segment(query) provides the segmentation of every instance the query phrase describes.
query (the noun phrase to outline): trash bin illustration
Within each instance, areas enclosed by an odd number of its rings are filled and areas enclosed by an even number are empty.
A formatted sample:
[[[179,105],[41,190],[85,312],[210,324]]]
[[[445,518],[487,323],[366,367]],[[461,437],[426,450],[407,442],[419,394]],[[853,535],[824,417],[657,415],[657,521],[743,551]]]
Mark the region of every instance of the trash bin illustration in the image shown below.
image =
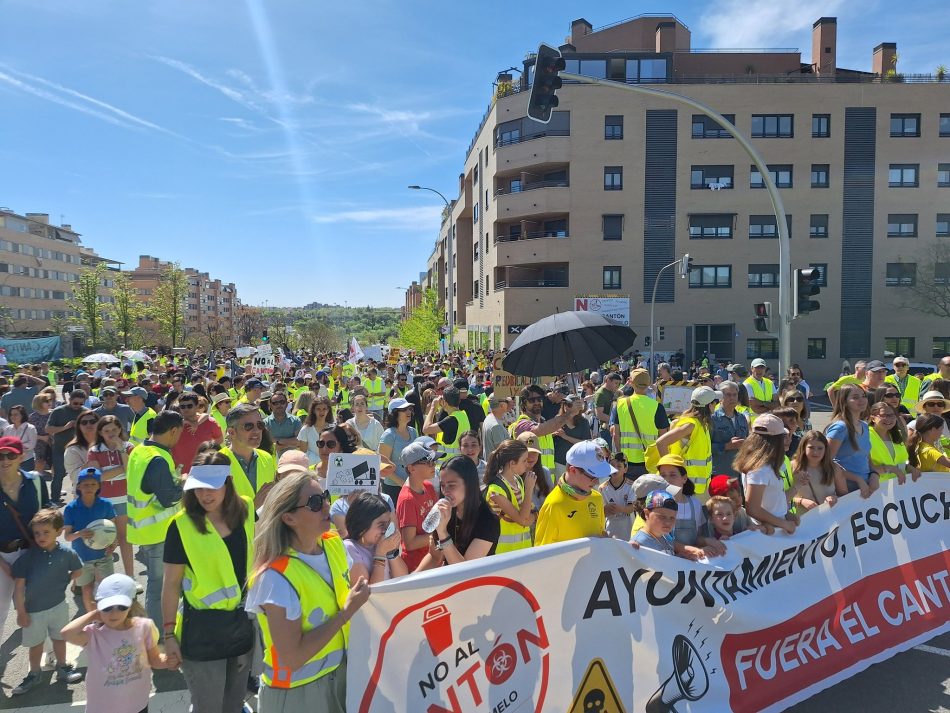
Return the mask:
[[[439,604],[424,611],[422,626],[431,651],[436,656],[450,647],[453,641],[453,635],[451,625],[451,614],[445,605]]]

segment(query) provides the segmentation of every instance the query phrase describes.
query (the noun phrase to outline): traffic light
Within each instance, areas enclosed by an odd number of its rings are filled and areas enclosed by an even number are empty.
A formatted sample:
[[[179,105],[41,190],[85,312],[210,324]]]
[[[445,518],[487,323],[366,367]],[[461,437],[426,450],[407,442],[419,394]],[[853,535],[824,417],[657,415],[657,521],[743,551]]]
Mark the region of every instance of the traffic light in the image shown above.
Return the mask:
[[[820,293],[819,283],[821,279],[821,272],[819,268],[811,267],[795,269],[794,293],[795,306],[794,316],[798,317],[820,309],[820,303],[810,298]]]
[[[547,124],[550,120],[552,109],[558,106],[557,90],[561,88],[563,82],[557,74],[565,69],[566,65],[565,61],[558,50],[545,44],[540,44],[536,59],[534,77],[529,96],[528,102],[527,115],[536,121]]]
[[[265,328],[262,333],[262,343],[266,344],[270,342],[269,341],[268,330]]]
[[[756,332],[771,332],[771,303],[768,302],[754,304],[754,323]]]
[[[679,269],[681,278],[687,278],[693,269],[693,258],[686,252],[681,259]]]

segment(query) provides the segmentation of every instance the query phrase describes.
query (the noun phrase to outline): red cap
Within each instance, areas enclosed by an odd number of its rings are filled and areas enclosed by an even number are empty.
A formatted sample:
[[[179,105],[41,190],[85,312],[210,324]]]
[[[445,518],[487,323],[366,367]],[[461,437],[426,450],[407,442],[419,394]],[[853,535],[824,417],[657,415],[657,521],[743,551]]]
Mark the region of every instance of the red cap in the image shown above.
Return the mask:
[[[728,494],[729,490],[733,489],[738,490],[738,480],[725,475],[716,475],[709,481],[708,491],[711,496],[724,496]]]
[[[12,452],[18,455],[22,455],[24,451],[24,447],[20,438],[13,436],[7,436],[3,437],[0,437],[0,452]]]

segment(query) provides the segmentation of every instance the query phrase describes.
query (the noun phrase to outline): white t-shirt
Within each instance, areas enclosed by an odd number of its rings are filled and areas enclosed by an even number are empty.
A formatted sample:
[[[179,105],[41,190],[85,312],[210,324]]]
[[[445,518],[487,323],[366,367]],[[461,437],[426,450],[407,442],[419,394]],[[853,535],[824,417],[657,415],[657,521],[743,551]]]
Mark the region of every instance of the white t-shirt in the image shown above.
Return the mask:
[[[245,606],[247,612],[255,614],[263,612],[262,605],[270,604],[284,608],[287,620],[293,621],[301,618],[300,598],[285,576],[268,568],[257,577],[248,594]],[[333,587],[331,570],[325,553],[314,555],[297,554],[300,560],[315,570],[329,586]],[[352,559],[347,551],[347,568],[352,567]],[[324,612],[325,619],[315,625],[320,625],[330,617]]]
[[[371,416],[365,430],[359,428],[355,417],[348,420],[346,423],[353,426],[359,432],[365,446],[367,448],[374,451],[378,451],[379,446],[384,430],[382,424],[375,418]]]
[[[312,426],[305,426],[298,432],[297,439],[307,443],[307,454],[310,465],[319,465],[321,461],[317,444],[320,434],[316,427]]]
[[[765,485],[765,490],[760,504],[763,509],[778,518],[784,518],[788,511],[788,506],[781,478],[770,465],[766,465],[747,473],[743,474],[743,482],[747,485]]]

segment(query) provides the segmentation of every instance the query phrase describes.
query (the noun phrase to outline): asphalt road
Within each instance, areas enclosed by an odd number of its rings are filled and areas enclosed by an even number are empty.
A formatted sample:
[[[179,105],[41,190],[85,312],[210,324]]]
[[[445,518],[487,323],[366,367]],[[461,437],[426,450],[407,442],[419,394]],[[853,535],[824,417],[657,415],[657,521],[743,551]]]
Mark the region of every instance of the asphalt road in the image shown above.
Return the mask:
[[[950,713],[950,633],[934,638],[923,645],[898,655],[824,691],[790,709],[795,713],[827,713],[831,711],[860,711],[870,713],[900,711],[908,713]],[[28,672],[26,652],[20,645],[20,634],[15,621],[15,614],[12,609],[4,630],[5,639],[0,646],[0,710],[16,710],[40,713],[75,713],[85,698],[84,683],[69,686],[51,681],[52,672],[45,672],[44,685],[18,698],[10,698],[10,692]],[[182,677],[178,672],[156,671],[153,677],[155,692],[148,710],[164,713],[188,713],[188,694]],[[811,421],[817,429],[827,425],[829,413],[816,410]],[[144,567],[136,561],[136,578],[144,584]],[[74,614],[82,604],[78,599],[69,598],[70,609]],[[69,646],[69,658],[74,661],[81,651]]]

